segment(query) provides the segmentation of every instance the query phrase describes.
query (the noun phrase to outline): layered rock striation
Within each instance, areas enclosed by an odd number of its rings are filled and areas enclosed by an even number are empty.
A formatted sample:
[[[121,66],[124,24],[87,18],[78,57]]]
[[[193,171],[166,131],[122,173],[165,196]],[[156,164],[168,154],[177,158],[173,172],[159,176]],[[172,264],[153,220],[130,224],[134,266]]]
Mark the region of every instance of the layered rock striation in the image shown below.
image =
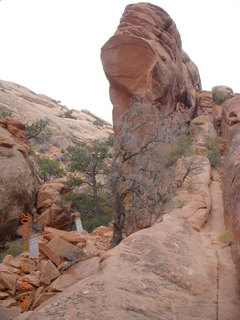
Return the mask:
[[[166,156],[170,146],[179,135],[188,133],[189,124],[193,115],[197,97],[197,92],[202,88],[197,68],[187,55],[182,49],[181,39],[175,24],[171,18],[162,8],[146,3],[140,3],[127,6],[116,32],[103,47],[101,55],[104,70],[110,84],[110,94],[113,105],[113,123],[116,139],[115,147],[116,155],[114,164],[113,187],[116,198],[115,240],[117,244],[121,239],[123,234],[128,235],[137,230],[148,227],[161,215],[161,207],[162,201],[160,187],[162,174]]]

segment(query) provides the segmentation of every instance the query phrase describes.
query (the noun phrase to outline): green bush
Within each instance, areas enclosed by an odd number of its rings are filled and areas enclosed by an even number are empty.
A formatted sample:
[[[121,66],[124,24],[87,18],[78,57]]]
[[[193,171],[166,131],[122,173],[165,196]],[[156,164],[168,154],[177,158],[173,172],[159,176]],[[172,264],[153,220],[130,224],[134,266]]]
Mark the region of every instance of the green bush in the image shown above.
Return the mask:
[[[74,110],[69,110],[64,113],[65,118],[76,119],[78,118],[72,115],[73,111]]]
[[[102,194],[98,196],[99,205],[100,211],[96,214],[94,210],[94,202],[92,196],[85,193],[71,193],[63,198],[62,201],[73,201],[77,209],[81,214],[82,223],[85,230],[89,232],[93,231],[96,228],[102,225],[106,225],[113,220],[114,209],[113,202],[109,194]]]
[[[11,112],[3,111],[1,112],[0,113],[0,118],[12,117],[12,113]]]
[[[50,181],[52,177],[59,178],[64,176],[65,175],[65,171],[60,166],[59,161],[55,160],[52,160],[48,158],[40,158],[36,160],[39,167],[38,170],[39,176],[44,182],[49,181]]]
[[[93,124],[96,126],[98,126],[103,127],[104,123],[103,122],[99,120],[95,120],[94,122],[93,120]]]
[[[179,138],[178,138],[175,145],[168,155],[168,164],[171,165],[176,161],[181,158],[193,155],[193,141],[194,141],[192,136],[183,136]]]
[[[211,167],[216,168],[219,163],[220,159],[219,142],[219,138],[217,137],[207,137],[205,141],[205,147],[208,149],[207,156],[211,165]]]
[[[51,131],[45,128],[49,125],[49,120],[47,119],[38,119],[30,125],[26,125],[26,131],[27,139],[40,138],[40,140],[47,140],[51,135]]]
[[[73,187],[76,187],[82,185],[84,182],[85,181],[80,178],[71,178],[69,179],[65,182],[66,187],[71,187],[69,188]]]
[[[109,134],[108,138],[106,139],[106,143],[109,147],[113,147],[114,143],[114,135],[113,134]]]

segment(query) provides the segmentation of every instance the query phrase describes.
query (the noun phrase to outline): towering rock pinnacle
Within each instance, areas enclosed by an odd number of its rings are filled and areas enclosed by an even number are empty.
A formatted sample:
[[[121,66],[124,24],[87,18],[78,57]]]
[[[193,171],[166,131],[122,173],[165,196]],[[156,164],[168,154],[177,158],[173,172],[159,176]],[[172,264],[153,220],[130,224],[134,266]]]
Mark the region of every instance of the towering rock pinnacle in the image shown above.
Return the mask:
[[[116,32],[102,48],[101,57],[105,73],[110,83],[110,95],[113,106],[113,122],[116,139],[115,148],[116,155],[114,163],[113,188],[116,196],[115,241],[117,244],[121,239],[123,234],[128,235],[140,229],[148,227],[162,214],[162,205],[163,201],[161,191],[164,186],[163,172],[167,170],[164,166],[166,154],[177,136],[188,133],[189,124],[195,108],[197,92],[202,88],[197,68],[182,49],[181,39],[175,24],[171,18],[162,8],[146,3],[138,3],[126,7]]]

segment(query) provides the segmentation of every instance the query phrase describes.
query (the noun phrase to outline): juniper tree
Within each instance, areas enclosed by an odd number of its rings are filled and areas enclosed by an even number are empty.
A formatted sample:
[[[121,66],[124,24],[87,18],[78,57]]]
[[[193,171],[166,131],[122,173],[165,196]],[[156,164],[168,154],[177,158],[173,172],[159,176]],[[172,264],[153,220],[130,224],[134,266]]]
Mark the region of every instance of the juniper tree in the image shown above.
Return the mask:
[[[93,201],[93,209],[94,213],[99,213],[100,209],[99,207],[98,194],[98,190],[100,186],[97,182],[97,178],[96,178],[98,174],[106,174],[108,170],[106,163],[106,159],[110,157],[109,150],[109,145],[106,140],[103,141],[99,140],[95,140],[91,143],[85,145],[81,147],[70,146],[67,148],[69,165],[68,170],[76,175],[76,174],[80,173],[84,175],[84,180],[79,179],[79,185],[83,183],[87,183],[91,187],[92,191]],[[74,185],[78,184],[78,181],[73,179]],[[69,182],[71,185],[71,180]]]

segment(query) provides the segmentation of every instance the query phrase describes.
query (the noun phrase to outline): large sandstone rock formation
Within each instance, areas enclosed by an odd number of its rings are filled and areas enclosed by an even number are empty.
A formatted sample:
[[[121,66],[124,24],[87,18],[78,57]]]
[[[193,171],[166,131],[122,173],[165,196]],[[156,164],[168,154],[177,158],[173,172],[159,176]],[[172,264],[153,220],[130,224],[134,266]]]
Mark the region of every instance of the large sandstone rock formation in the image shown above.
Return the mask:
[[[119,242],[122,237],[122,231],[126,236],[137,230],[150,226],[161,214],[161,197],[158,191],[160,175],[163,169],[164,159],[166,153],[176,137],[187,132],[194,110],[197,93],[201,88],[200,78],[196,66],[182,49],[181,40],[175,24],[168,14],[158,7],[147,3],[140,3],[127,6],[115,35],[103,46],[101,57],[105,73],[110,83],[110,94],[113,105],[113,122],[116,139],[115,147],[116,157],[114,166],[113,189],[117,197],[116,202],[117,216],[115,222],[115,242]]]
[[[223,122],[222,126],[223,134],[227,140],[228,148],[225,161],[225,165],[224,196],[225,214],[225,218],[227,225],[233,232],[234,237],[233,242],[233,255],[238,268],[239,276],[240,274],[240,191],[239,193],[240,187],[240,94],[236,94],[233,98],[227,101],[224,106],[223,113]]]
[[[31,163],[28,156],[24,130],[25,126],[19,121],[8,118],[0,119],[0,201],[0,242],[14,236],[21,218],[21,213],[30,211],[34,204],[37,190],[37,180]]]

